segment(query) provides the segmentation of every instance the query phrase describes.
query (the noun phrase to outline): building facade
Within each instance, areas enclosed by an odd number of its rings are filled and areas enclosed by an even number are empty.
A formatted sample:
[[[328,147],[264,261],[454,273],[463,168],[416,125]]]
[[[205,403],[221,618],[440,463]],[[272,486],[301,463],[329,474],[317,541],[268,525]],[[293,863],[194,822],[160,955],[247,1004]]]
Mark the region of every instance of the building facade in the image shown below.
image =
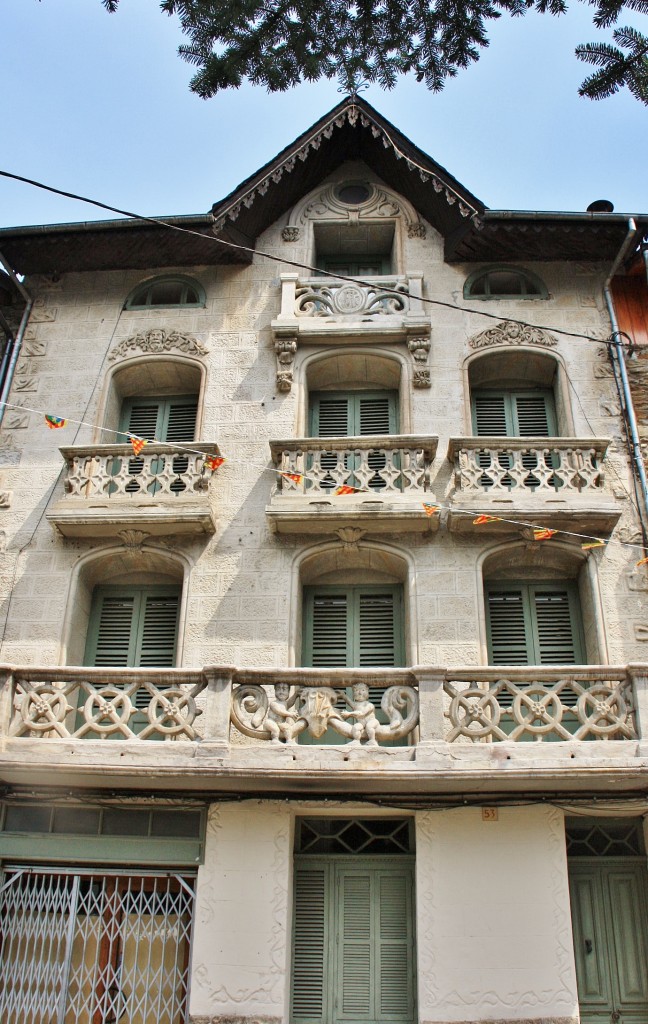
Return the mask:
[[[0,770],[3,788],[0,834],[3,987],[0,1018],[8,1024],[322,1024],[577,1023],[648,1021],[647,893],[644,816],[648,810],[648,577],[640,445],[632,444],[624,368],[641,402],[641,375],[608,339],[621,325],[648,219],[603,212],[548,214],[490,210],[362,100],[345,100],[205,216],[0,230],[0,255],[22,309],[4,382],[0,483],[3,617]]]

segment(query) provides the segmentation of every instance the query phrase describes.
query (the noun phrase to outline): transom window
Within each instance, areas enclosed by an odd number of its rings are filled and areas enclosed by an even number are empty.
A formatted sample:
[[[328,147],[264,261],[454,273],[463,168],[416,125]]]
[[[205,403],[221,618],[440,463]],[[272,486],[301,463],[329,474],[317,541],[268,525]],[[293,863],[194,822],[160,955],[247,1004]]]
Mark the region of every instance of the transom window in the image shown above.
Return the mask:
[[[370,818],[344,818],[306,818],[297,820],[295,835],[295,851],[300,854],[323,855],[337,854],[378,855],[410,854],[414,851],[413,819]]]
[[[645,856],[645,845],[641,821],[637,819],[627,820],[586,820],[573,818],[567,821],[566,829],[567,851],[569,857],[628,857]]]
[[[513,298],[548,298],[547,288],[539,277],[530,271],[511,266],[497,266],[476,271],[468,277],[464,285],[464,298],[492,299]]]
[[[205,305],[205,296],[204,291],[198,283],[190,278],[178,277],[161,277],[137,286],[127,299],[125,305],[125,309],[130,310],[138,309],[179,307],[188,306],[201,307]]]

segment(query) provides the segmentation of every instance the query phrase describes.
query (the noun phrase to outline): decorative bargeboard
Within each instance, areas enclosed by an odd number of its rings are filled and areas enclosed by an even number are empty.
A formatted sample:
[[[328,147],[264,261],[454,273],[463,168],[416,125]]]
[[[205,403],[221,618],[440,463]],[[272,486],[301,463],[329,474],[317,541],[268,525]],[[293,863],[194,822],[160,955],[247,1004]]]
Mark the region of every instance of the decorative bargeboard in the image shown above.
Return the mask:
[[[402,740],[410,734],[418,724],[418,695],[414,687],[399,685],[388,687],[381,696],[380,707],[385,721],[380,721],[377,707],[369,698],[369,687],[363,682],[353,683],[351,698],[345,691],[326,686],[292,686],[278,681],[271,692],[261,685],[243,684],[234,689],[232,699],[232,722],[236,729],[245,735],[277,744],[295,744],[302,733],[308,732],[317,741],[330,729],[352,745],[378,746],[381,742]],[[340,707],[344,701],[346,708]]]

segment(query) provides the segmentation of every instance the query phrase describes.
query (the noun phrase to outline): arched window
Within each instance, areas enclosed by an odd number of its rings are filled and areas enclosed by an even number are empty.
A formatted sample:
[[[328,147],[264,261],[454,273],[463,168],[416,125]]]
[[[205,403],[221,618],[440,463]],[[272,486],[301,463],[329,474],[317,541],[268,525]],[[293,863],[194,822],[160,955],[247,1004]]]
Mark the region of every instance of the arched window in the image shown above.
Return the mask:
[[[547,288],[540,278],[531,272],[512,266],[501,265],[475,271],[464,282],[463,299],[493,299],[548,298]]]
[[[124,309],[131,310],[156,308],[205,307],[205,294],[203,288],[194,280],[190,278],[177,276],[168,276],[153,279],[139,285],[131,292],[126,301]]]

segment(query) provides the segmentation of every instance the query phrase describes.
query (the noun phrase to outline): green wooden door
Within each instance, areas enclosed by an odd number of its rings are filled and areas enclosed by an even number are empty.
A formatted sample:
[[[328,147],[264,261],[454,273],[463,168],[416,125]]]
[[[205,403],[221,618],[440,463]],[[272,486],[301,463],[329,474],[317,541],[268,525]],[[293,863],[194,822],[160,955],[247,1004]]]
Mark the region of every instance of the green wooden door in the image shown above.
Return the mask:
[[[312,437],[352,437],[390,435],[398,432],[398,393],[391,391],[359,391],[355,392],[313,392],[310,397],[310,429]],[[385,456],[378,451],[371,451],[368,457],[369,468],[375,473],[368,483],[373,490],[380,490],[387,484],[380,474],[386,464]],[[322,468],[332,468],[337,466],[339,458],[345,457],[344,467],[350,473],[344,482],[350,486],[356,486],[357,482],[352,473],[356,463],[353,455],[342,456],[334,452],[322,454]],[[330,477],[330,486],[334,487],[334,479]]]
[[[302,665],[326,668],[349,667],[396,667],[404,665],[404,633],[402,588],[398,585],[326,585],[304,588],[304,612]],[[345,740],[330,728],[321,738],[315,740],[307,733],[301,733],[300,742],[341,743]],[[378,710],[385,687],[376,686],[370,688],[369,698]],[[378,717],[382,720],[384,714],[379,709]],[[347,706],[341,698],[340,708]]]
[[[380,857],[362,858],[352,857],[296,858],[295,882],[291,1021],[296,1024],[415,1024],[415,987],[413,864],[409,861]]]
[[[645,861],[639,863],[620,858],[605,858],[598,860],[570,861],[570,895],[581,1024],[645,1024],[648,1019],[648,945],[646,931],[648,916]]]

